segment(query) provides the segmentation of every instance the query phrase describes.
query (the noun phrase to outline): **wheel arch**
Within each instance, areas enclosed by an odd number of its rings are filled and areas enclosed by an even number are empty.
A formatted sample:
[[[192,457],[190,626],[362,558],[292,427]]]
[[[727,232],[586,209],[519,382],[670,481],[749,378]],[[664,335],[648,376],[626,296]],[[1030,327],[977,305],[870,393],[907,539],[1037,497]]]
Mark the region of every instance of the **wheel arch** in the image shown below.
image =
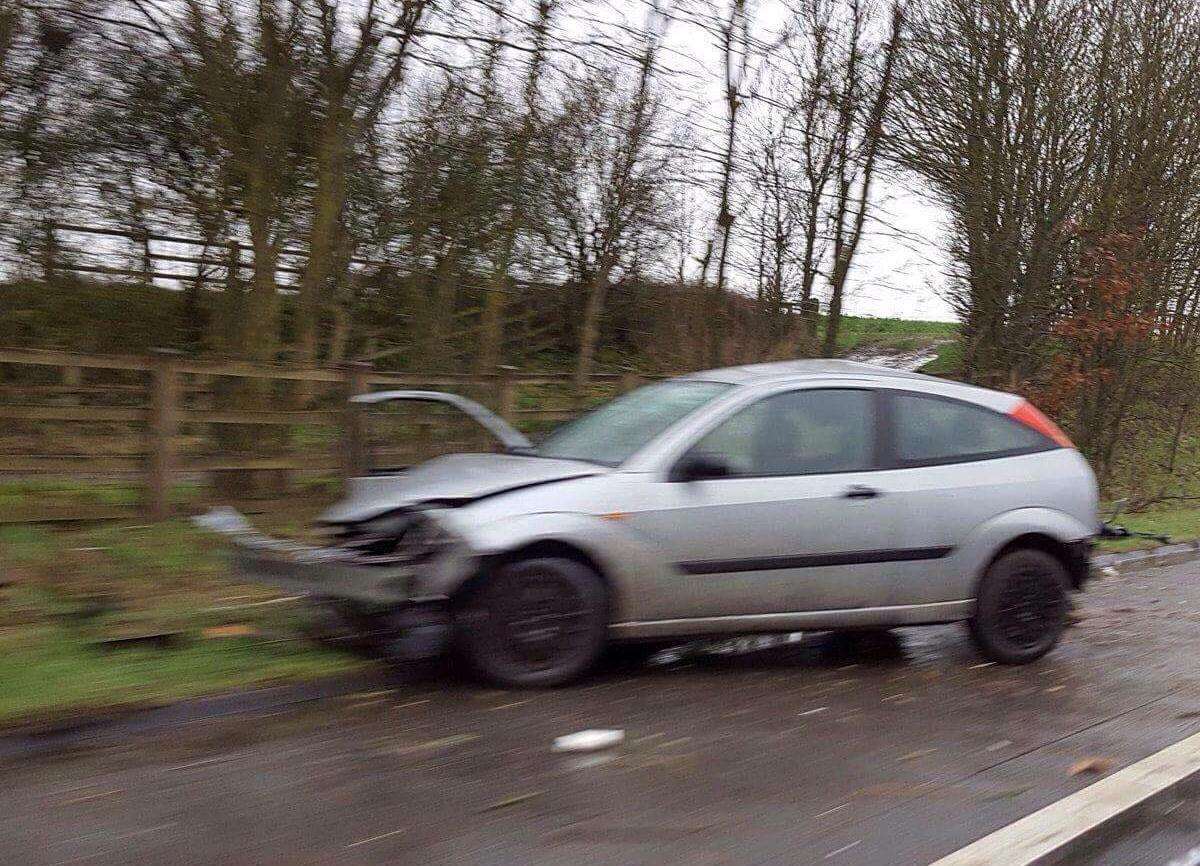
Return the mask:
[[[1004,512],[976,527],[953,554],[960,566],[956,569],[958,598],[977,598],[979,583],[993,563],[1005,553],[1023,546],[1043,551],[1061,561],[1070,575],[1072,588],[1080,589],[1088,573],[1090,552],[1096,528],[1063,511],[1042,507],[1027,507]]]
[[[610,574],[598,559],[581,546],[560,538],[539,538],[499,552],[480,557],[470,575],[456,587],[450,596],[451,606],[458,605],[499,568],[507,564],[523,560],[541,558],[557,558],[570,560],[588,568],[596,574],[603,584],[608,597],[609,616],[610,622],[619,606],[616,586]]]
[[[671,573],[661,551],[622,520],[577,513],[551,512],[524,514],[479,524],[472,523],[469,511],[454,514],[455,523],[452,527],[464,540],[461,556],[435,584],[431,590],[450,598],[475,586],[499,565],[517,558],[538,555],[562,556],[585,565],[599,575],[609,595],[611,622],[648,618],[658,597],[655,592]]]
[[[983,566],[976,578],[976,586],[993,564],[1007,554],[1020,549],[1028,549],[1037,550],[1052,556],[1062,564],[1068,575],[1073,589],[1081,589],[1088,576],[1088,559],[1086,550],[1080,551],[1081,542],[1066,542],[1045,532],[1031,531],[1021,534],[1009,540],[996,550]]]

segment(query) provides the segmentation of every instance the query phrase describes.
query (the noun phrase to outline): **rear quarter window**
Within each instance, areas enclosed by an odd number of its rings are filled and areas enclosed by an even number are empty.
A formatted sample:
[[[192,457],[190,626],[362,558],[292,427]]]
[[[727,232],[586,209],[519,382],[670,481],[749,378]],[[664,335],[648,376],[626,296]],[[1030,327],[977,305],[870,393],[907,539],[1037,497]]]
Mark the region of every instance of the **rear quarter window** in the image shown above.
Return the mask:
[[[888,396],[892,446],[895,460],[901,466],[919,466],[987,459],[1048,450],[1057,446],[1040,433],[998,412],[958,400],[901,392],[893,392]]]

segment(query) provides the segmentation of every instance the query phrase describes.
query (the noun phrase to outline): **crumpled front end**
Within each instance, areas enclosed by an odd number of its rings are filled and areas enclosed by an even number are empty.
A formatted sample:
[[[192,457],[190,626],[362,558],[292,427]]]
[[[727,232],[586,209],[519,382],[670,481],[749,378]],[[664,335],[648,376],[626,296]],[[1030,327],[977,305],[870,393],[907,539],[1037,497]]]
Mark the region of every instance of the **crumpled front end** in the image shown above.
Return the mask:
[[[467,557],[461,542],[428,512],[414,509],[396,511],[370,520],[329,526],[330,545],[319,547],[273,538],[255,530],[248,520],[234,509],[220,508],[195,519],[200,526],[225,536],[231,543],[232,575],[239,580],[270,585],[332,607],[358,628],[381,636],[381,648],[392,657],[426,657],[439,653],[449,638],[449,620],[445,595],[425,591],[425,587],[446,585],[445,572],[465,567]]]

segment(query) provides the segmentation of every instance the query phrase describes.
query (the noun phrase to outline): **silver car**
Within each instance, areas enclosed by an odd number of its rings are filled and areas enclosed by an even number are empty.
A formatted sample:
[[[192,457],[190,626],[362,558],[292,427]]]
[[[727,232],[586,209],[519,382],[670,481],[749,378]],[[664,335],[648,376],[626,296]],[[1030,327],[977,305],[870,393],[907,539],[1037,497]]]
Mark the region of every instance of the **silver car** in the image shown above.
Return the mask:
[[[892,627],[963,621],[984,656],[1002,663],[1025,663],[1045,655],[1061,638],[1070,591],[1080,589],[1088,576],[1090,546],[1099,526],[1096,481],[1087,463],[1057,427],[1021,397],[930,377],[843,361],[793,361],[705,371],[640,387],[565,425],[536,446],[480,405],[454,395],[414,391],[369,393],[357,401],[432,400],[459,406],[497,434],[506,453],[448,455],[401,472],[355,479],[346,497],[322,517],[332,537],[328,547],[305,547],[260,536],[234,512],[210,513],[206,523],[235,537],[239,575],[301,591],[325,602],[390,656],[409,657],[455,648],[485,679],[508,686],[550,686],[585,674],[610,643],[647,649],[696,636]]]

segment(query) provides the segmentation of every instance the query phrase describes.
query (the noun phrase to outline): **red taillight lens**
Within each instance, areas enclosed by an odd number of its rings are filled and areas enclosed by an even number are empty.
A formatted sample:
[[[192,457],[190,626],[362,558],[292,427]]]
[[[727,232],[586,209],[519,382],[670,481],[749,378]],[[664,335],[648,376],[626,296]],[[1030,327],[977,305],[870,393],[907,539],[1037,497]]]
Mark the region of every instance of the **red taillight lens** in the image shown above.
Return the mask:
[[[1062,447],[1075,448],[1074,444],[1064,432],[1052,421],[1028,401],[1023,400],[1008,414],[1015,420],[1047,437]]]

